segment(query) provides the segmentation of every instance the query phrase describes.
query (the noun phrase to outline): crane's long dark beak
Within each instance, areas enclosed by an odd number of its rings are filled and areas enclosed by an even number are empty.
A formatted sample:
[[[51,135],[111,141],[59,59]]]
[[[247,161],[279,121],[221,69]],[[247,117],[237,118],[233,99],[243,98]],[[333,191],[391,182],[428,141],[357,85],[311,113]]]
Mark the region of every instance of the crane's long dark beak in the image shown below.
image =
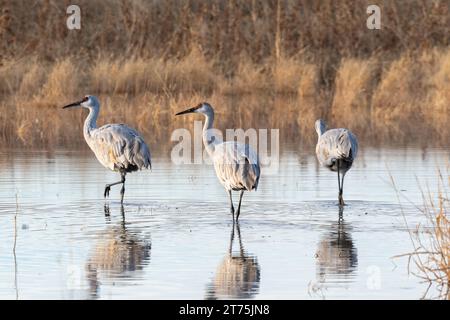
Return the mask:
[[[190,108],[186,110],[175,114],[176,115],[181,115],[189,113],[192,113],[199,108],[199,106],[195,106],[197,107]]]
[[[77,101],[79,102],[75,102],[64,106],[63,109],[73,107],[77,107],[82,105],[80,104],[84,101]]]

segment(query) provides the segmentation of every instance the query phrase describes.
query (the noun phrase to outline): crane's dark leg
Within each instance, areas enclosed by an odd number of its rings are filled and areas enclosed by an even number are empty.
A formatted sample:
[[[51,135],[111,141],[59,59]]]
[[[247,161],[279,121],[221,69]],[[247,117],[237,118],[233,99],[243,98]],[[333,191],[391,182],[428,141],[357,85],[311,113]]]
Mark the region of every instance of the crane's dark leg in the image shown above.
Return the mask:
[[[241,204],[241,203],[244,192],[244,190],[241,190],[240,195],[238,207],[236,220],[237,222],[240,214]]]
[[[337,160],[337,167],[338,175],[339,193],[339,205],[341,206],[345,205],[343,198],[343,185],[345,173],[345,171],[342,175],[342,181],[341,183],[340,172],[340,160]]]
[[[121,212],[122,218],[123,228],[125,228],[125,212],[124,207],[121,203]]]
[[[227,192],[229,193],[230,207],[231,215],[232,213],[233,222],[234,224],[234,208],[232,198],[232,191],[230,190]]]
[[[340,225],[343,220],[343,216],[344,208],[343,206],[339,206],[339,217],[338,224]]]
[[[236,226],[238,238],[239,244],[240,253],[241,257],[243,257],[245,256],[245,252],[241,238],[240,227],[239,223],[237,220]]]
[[[229,253],[230,257],[232,254],[233,245],[234,239],[235,225],[234,218],[233,220],[232,231],[230,236]]]
[[[337,160],[337,165],[338,181],[339,194],[338,197],[339,201],[339,205],[343,205],[342,192],[341,186],[340,171],[340,160]]]
[[[104,192],[104,198],[109,197],[109,193],[112,186],[119,184],[123,184],[125,182],[125,178],[123,174],[121,174],[121,181],[115,182],[116,183],[106,184]]]
[[[121,196],[121,204],[123,204],[124,195],[125,191],[125,181],[126,181],[125,177],[126,173],[121,173],[122,181],[122,187],[120,192]]]
[[[110,210],[109,206],[105,201],[104,209],[105,217],[109,217],[110,215]]]
[[[345,173],[343,173],[342,176],[342,180],[340,184],[339,201],[340,206],[344,206],[345,204],[343,198],[343,189]]]

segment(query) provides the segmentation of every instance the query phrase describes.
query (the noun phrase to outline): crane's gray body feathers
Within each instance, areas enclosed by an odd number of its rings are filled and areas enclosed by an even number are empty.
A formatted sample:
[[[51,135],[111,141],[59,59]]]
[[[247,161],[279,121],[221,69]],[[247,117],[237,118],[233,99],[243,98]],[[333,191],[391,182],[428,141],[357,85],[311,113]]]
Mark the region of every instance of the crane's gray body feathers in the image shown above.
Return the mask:
[[[358,149],[358,143],[354,134],[347,129],[340,128],[338,129],[331,129],[326,131],[320,135],[316,148],[316,154],[319,161],[322,165],[328,168],[332,171],[337,171],[339,165],[339,171],[344,173],[349,170],[353,162],[357,155]]]
[[[151,155],[148,147],[137,131],[123,124],[108,124],[90,132],[91,137],[86,139],[91,149],[95,154],[100,163],[111,170],[123,173],[127,173],[143,169],[151,169]]]
[[[260,174],[259,160],[257,155],[249,146],[233,141],[216,144],[212,156],[216,174],[220,182],[227,191],[231,190],[235,191],[244,190],[248,191],[257,190]]]

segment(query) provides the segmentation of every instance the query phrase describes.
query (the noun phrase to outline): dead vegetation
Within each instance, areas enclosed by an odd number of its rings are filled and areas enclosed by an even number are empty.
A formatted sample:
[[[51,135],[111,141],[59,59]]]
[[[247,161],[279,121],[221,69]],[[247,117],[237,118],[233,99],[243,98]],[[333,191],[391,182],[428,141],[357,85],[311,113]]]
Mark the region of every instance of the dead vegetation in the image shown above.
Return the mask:
[[[348,126],[362,139],[379,142],[447,144],[450,136],[449,118],[450,114],[450,17],[448,1],[410,1],[406,7],[392,1],[380,1],[383,16],[382,30],[372,31],[365,28],[367,0],[338,2],[298,0],[260,2],[254,1],[139,1],[115,0],[106,2],[81,0],[79,4],[82,10],[82,30],[70,31],[65,27],[65,2],[50,0],[42,1],[30,8],[29,2],[0,0],[0,106],[0,142],[8,146],[59,147],[83,145],[80,130],[83,118],[80,112],[61,112],[60,105],[87,94],[100,95],[102,106],[100,121],[126,121],[148,135],[149,143],[169,138],[166,130],[189,124],[173,117],[173,112],[207,99],[220,113],[219,127],[279,128],[281,137],[287,142],[314,142],[313,122],[317,117],[324,117],[334,126]]]
[[[445,175],[438,171],[438,180],[439,186],[438,191],[434,193],[429,190],[422,190],[423,202],[423,208],[419,208],[426,218],[425,222],[419,225],[414,229],[410,231],[410,236],[414,249],[412,252],[402,255],[408,257],[408,271],[428,285],[423,297],[427,299],[450,299],[450,220],[448,215],[450,208],[450,196],[448,192],[450,184],[450,177],[449,172]]]

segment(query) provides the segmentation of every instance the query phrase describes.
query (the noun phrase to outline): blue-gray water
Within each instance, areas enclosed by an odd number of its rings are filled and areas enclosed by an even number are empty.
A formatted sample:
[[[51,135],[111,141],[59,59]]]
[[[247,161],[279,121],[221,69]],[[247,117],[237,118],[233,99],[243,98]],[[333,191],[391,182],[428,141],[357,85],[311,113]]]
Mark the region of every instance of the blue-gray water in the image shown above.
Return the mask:
[[[449,151],[437,149],[366,149],[360,152],[359,157],[346,177],[344,195],[347,204],[343,213],[343,221],[339,221],[336,175],[318,167],[311,149],[302,153],[293,150],[282,152],[279,173],[261,176],[259,191],[244,195],[240,224],[233,229],[226,194],[216,178],[212,167],[205,165],[173,165],[167,157],[154,157],[153,171],[129,174],[123,211],[118,201],[120,187],[112,188],[108,217],[103,196],[104,183],[117,181],[117,175],[104,169],[90,152],[25,152],[11,151],[0,153],[0,299],[142,298],[161,299],[245,298],[266,299],[367,299],[419,299],[428,287],[408,272],[406,258],[391,258],[413,250],[405,220],[411,228],[426,220],[416,205],[421,207],[422,197],[418,182],[434,191],[437,187],[437,169],[449,164]],[[391,174],[401,195],[400,201],[391,182]]]

